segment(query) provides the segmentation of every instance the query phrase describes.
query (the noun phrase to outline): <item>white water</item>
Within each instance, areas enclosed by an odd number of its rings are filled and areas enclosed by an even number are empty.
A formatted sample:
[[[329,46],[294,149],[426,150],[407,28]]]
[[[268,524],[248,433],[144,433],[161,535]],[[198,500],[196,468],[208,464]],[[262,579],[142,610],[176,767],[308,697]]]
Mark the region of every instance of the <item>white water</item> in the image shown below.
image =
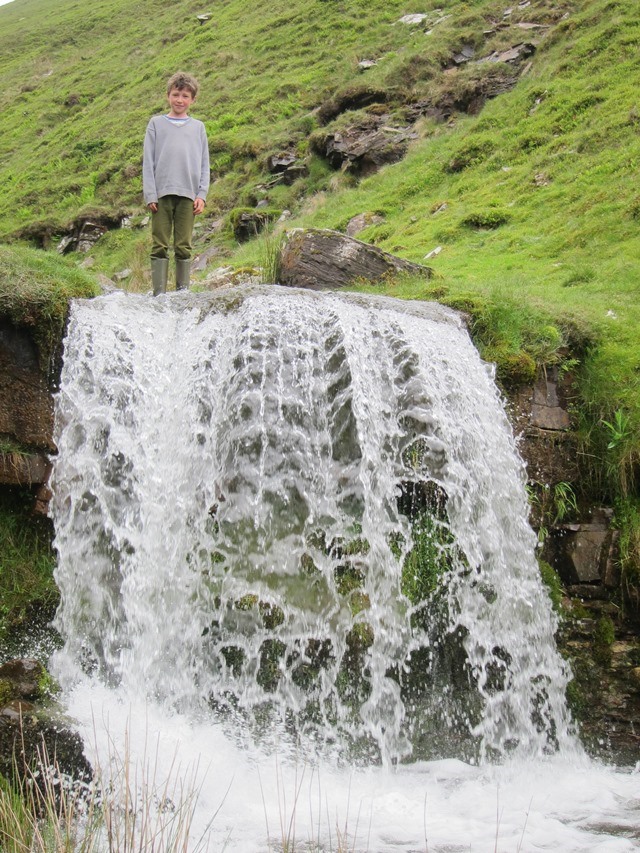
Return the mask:
[[[554,620],[538,576],[520,463],[495,386],[456,317],[439,308],[378,300],[264,288],[215,296],[109,297],[73,305],[57,407],[53,509],[62,603],[56,622],[67,644],[56,664],[69,693],[69,708],[102,764],[129,728],[131,759],[143,758],[143,743],[156,740],[166,773],[178,749],[181,769],[198,762],[204,779],[194,822],[194,839],[216,812],[210,849],[275,850],[284,836],[338,850],[342,831],[356,850],[630,850],[634,842],[614,837],[638,817],[637,776],[618,774],[588,764],[570,733],[563,697],[567,674],[553,644]],[[438,540],[450,566],[434,609],[421,624],[400,589],[401,563],[411,543],[411,526],[396,500],[412,484],[431,483],[447,496],[446,519],[436,519],[456,540]],[[356,661],[361,680],[357,702],[339,687],[354,625],[368,632],[373,644]],[[361,588],[346,595],[339,576],[345,565],[361,579]],[[406,670],[423,668],[422,694],[408,693]],[[393,769],[397,759],[407,757],[433,759]],[[600,827],[609,822],[623,829],[605,830],[606,846],[598,846]],[[366,766],[362,751],[383,761],[383,769]],[[483,763],[490,756],[507,762],[498,768]],[[352,755],[361,755],[360,769],[348,769]],[[481,762],[480,768],[460,762],[458,756]]]

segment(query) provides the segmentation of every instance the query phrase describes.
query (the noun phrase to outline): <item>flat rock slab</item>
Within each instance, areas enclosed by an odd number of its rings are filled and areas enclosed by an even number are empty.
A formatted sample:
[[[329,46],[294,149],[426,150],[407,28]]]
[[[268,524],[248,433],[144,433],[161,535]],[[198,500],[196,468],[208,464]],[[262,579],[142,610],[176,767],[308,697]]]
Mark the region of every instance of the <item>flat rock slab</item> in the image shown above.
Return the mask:
[[[280,255],[280,285],[313,289],[338,289],[359,280],[368,281],[378,281],[386,277],[404,273],[429,277],[433,274],[430,268],[404,260],[375,247],[335,231],[318,229],[295,229],[288,233]]]
[[[26,454],[12,452],[8,453],[0,453],[0,485],[12,485],[29,486],[47,482],[51,468],[51,465],[47,457],[41,454]]]

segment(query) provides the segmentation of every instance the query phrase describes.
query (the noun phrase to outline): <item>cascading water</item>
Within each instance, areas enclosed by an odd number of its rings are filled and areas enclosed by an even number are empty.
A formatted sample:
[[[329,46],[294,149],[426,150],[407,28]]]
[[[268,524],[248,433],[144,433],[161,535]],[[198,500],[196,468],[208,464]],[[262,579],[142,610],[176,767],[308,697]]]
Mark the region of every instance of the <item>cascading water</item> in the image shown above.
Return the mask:
[[[528,524],[523,470],[490,370],[480,360],[457,315],[438,306],[385,299],[261,287],[159,298],[117,295],[73,304],[57,401],[53,513],[59,562],[56,578],[63,597],[56,623],[65,641],[56,669],[65,684],[84,679],[130,703],[198,727],[217,726],[252,749],[276,749],[393,765],[400,759],[461,757],[476,762],[508,756],[528,758],[574,748],[563,699],[568,676],[553,643],[555,621],[537,571],[534,536]]]

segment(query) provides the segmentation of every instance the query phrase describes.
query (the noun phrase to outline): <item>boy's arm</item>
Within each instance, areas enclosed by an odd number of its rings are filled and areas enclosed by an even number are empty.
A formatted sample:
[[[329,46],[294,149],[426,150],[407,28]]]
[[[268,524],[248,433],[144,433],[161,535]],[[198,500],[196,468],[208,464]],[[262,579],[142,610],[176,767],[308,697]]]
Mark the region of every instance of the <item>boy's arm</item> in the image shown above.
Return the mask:
[[[208,143],[206,131],[202,124],[201,143],[201,172],[199,180],[198,190],[196,200],[200,199],[205,203],[210,183],[210,167]]]
[[[144,143],[143,154],[143,193],[144,201],[147,206],[157,204],[158,199],[155,178],[154,164],[155,158],[155,128],[151,120],[147,127]]]

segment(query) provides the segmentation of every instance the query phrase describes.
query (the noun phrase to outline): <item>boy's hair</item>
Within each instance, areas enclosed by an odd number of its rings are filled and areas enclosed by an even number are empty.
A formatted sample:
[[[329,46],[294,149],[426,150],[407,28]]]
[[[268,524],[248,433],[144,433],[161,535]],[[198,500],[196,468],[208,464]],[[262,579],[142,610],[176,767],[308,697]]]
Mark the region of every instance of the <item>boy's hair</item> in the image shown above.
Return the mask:
[[[196,98],[199,88],[199,84],[195,77],[183,72],[175,72],[167,82],[167,95],[174,89],[186,89],[190,91],[194,99]]]

